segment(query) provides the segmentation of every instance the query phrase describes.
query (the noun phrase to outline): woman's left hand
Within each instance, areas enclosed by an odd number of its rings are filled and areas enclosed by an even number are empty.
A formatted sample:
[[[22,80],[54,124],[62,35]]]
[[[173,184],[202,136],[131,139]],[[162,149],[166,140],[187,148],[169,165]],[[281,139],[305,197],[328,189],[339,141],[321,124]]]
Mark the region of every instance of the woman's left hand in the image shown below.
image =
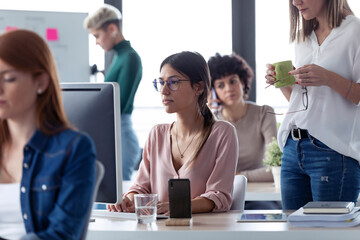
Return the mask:
[[[291,71],[288,73],[295,77],[297,84],[301,85],[302,86],[314,86],[329,85],[329,81],[330,77],[329,78],[330,73],[329,71],[315,64],[311,64],[309,65],[305,65],[301,67]]]
[[[157,214],[160,214],[169,215],[169,202],[158,202],[157,207]]]

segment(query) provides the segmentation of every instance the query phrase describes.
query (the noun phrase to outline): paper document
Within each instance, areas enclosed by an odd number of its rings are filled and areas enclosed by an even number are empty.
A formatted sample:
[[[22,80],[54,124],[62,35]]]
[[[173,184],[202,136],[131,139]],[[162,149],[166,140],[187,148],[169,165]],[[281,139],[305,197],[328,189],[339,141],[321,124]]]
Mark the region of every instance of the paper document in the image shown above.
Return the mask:
[[[351,220],[345,221],[300,221],[296,221],[290,222],[290,224],[296,227],[332,227],[336,228],[347,227],[352,227],[356,226],[360,224],[360,217],[358,217],[356,218]]]
[[[344,214],[306,214],[303,212],[303,208],[301,208],[296,211],[288,216],[288,220],[293,226],[300,227],[349,227],[356,226],[360,224],[360,207],[355,207],[350,213]]]
[[[306,214],[303,212],[303,208],[301,208],[296,211],[288,216],[288,221],[338,221],[344,221],[358,217],[360,214],[360,207],[355,207],[350,213],[344,214]]]

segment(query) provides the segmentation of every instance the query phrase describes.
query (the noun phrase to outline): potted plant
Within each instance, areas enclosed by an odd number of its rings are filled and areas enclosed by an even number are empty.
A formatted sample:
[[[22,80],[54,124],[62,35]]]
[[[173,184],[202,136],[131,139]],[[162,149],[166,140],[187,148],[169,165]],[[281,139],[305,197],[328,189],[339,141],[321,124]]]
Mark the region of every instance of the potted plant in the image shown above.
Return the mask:
[[[263,161],[264,165],[268,166],[269,171],[271,167],[271,170],[273,175],[275,186],[276,188],[280,188],[280,179],[281,161],[282,153],[279,148],[277,140],[273,137],[272,141],[266,146],[265,157]]]

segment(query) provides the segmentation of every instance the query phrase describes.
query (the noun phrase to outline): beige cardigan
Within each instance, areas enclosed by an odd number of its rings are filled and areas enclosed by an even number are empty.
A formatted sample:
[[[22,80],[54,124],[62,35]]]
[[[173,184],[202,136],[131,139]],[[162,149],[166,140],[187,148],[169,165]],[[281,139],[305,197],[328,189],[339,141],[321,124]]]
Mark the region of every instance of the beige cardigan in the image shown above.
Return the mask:
[[[267,113],[269,111],[274,112],[273,108],[267,105],[259,106],[252,102],[245,102],[249,105],[245,116],[240,120],[236,122],[230,122],[235,126],[238,138],[239,146],[239,154],[237,168],[237,173],[240,173],[246,176],[250,182],[255,182],[274,181],[271,172],[266,172],[266,168],[263,165],[263,161],[265,149],[265,145],[270,142],[271,142],[272,138],[277,136],[277,128],[275,115]],[[220,110],[215,113],[216,118],[220,120],[225,120]]]

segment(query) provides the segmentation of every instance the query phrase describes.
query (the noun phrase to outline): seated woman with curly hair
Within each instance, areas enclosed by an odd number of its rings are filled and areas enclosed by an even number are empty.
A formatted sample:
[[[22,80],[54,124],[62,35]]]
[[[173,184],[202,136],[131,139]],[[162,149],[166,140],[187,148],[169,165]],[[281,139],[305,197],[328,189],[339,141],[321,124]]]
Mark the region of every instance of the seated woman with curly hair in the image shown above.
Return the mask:
[[[235,126],[237,133],[239,145],[239,153],[236,174],[240,174],[245,175],[250,182],[268,182],[273,181],[272,172],[267,172],[263,164],[263,160],[265,149],[265,145],[272,141],[272,138],[277,136],[277,128],[275,116],[267,113],[275,111],[268,105],[260,106],[253,102],[247,101],[254,75],[252,69],[243,58],[235,54],[222,56],[218,53],[209,59],[208,63],[211,76],[211,85],[216,94],[216,98],[208,99],[209,106],[213,106],[214,101],[219,104],[214,113],[217,119],[222,120],[227,120]],[[264,207],[261,208],[278,208],[272,206]],[[250,210],[249,203],[245,207]]]

